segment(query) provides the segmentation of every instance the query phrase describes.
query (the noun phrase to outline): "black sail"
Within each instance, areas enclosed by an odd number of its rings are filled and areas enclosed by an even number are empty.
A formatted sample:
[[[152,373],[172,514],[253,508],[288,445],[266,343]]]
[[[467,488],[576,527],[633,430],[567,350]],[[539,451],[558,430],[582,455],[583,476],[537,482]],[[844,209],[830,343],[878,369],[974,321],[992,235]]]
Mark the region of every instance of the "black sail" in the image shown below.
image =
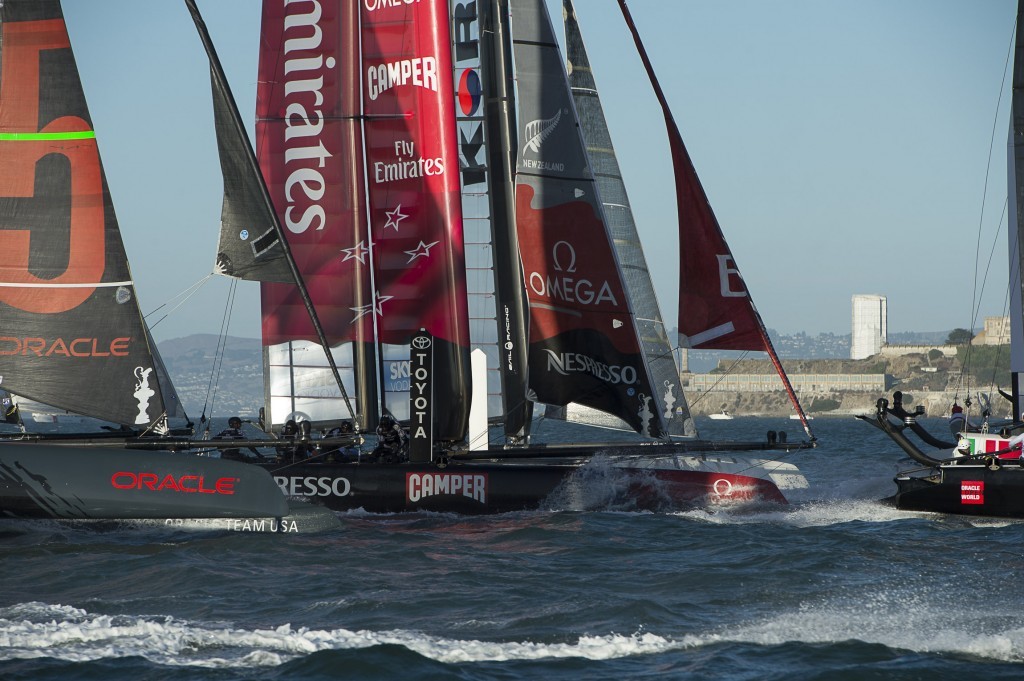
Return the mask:
[[[635,222],[592,70],[577,19],[572,0],[563,0],[563,18],[565,31],[567,72],[577,113],[606,218],[636,318],[642,344],[652,376],[655,400],[666,421],[670,435],[685,436],[697,435],[681,385],[680,377]],[[570,411],[569,417],[574,421],[590,422],[595,420],[587,410],[575,415]],[[602,426],[606,421],[598,417],[597,424]]]
[[[60,6],[56,0],[6,0],[0,4],[0,388],[63,409],[119,423],[142,427],[154,426],[164,414],[162,390],[100,160],[95,135]]]
[[[282,245],[273,207],[264,187],[250,142],[219,60],[197,7],[191,0],[187,0],[186,4],[198,29],[210,62],[211,84],[216,136],[224,186],[220,233],[216,261],[216,273],[246,280],[294,284],[295,278]]]
[[[665,421],[653,395],[656,387],[651,380],[631,304],[583,140],[569,85],[547,10],[542,0],[512,0],[511,24],[518,91],[516,201],[516,224],[529,305],[529,388],[535,401],[558,407],[577,403],[616,416],[637,432],[654,437],[667,437]]]

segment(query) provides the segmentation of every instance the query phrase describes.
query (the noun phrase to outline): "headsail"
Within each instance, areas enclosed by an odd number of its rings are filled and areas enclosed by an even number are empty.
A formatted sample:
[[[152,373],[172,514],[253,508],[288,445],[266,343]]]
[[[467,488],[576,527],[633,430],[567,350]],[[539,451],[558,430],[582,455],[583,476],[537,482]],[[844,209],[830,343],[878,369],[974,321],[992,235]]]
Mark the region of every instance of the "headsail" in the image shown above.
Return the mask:
[[[689,156],[666,99],[624,0],[619,0],[619,4],[664,114],[675,175],[680,242],[680,267],[678,327],[681,347],[686,348],[766,351],[773,362],[807,434],[811,436],[810,426],[775,351],[743,280]]]
[[[596,80],[588,57],[572,0],[563,0],[563,18],[565,31],[567,71],[577,113],[613,242],[622,271],[653,382],[655,402],[666,420],[670,435],[696,436],[696,429],[682,390],[679,374],[640,240],[597,88]]]
[[[246,280],[294,284],[295,280],[280,239],[273,212],[260,176],[254,166],[255,160],[249,140],[216,53],[194,0],[185,1],[199,32],[210,61],[211,85],[217,143],[224,186],[220,231],[215,268],[218,273]]]
[[[516,221],[530,307],[530,387],[537,401],[554,405],[581,404],[618,416],[636,431],[659,438],[666,434],[663,416],[657,405],[633,315],[579,127],[569,86],[547,10],[542,0],[513,0],[511,8],[514,55],[518,75],[519,141],[516,187]]]
[[[6,0],[0,4],[0,319],[4,320],[0,346],[0,387],[51,406],[109,421],[146,428],[155,425],[165,414],[158,375],[100,160],[96,139],[58,0]]]

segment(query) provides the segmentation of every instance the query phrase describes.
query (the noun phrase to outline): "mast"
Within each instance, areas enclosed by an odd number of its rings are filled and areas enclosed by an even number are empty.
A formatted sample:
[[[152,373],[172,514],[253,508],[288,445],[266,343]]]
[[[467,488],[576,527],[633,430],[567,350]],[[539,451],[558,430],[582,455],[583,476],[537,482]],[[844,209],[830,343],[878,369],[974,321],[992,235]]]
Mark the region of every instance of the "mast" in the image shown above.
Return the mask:
[[[241,156],[245,166],[245,176],[258,196],[261,222],[272,224],[273,236],[264,233],[263,242],[256,253],[274,253],[274,249],[280,249],[292,279],[297,287],[320,344],[323,348],[332,373],[350,415],[355,419],[355,414],[332,353],[324,330],[283,231],[258,163],[247,136],[220,62],[205,24],[194,0],[185,0],[209,59],[218,125],[218,131],[225,129],[232,131],[233,149],[221,146],[221,155],[226,187],[232,174],[234,163]],[[244,270],[237,275],[245,279],[264,281],[280,281],[280,264],[274,263],[249,270]],[[226,192],[224,212],[229,212],[229,194]],[[264,271],[268,271],[267,279],[261,276]],[[218,141],[227,136],[218,134]]]
[[[513,171],[515,143],[512,71],[508,40],[507,3],[502,0],[491,1],[457,0],[452,3],[452,25],[454,80],[457,84],[455,106],[458,137],[463,219],[465,223],[467,278],[472,346],[482,351],[486,361],[486,415],[503,423],[506,444],[515,445],[527,441],[533,405],[527,397],[525,292],[515,230]]]
[[[486,138],[495,142],[487,147],[494,180],[491,184],[492,227],[495,246],[498,251],[495,264],[499,307],[498,337],[505,340],[501,361],[504,404],[505,433],[509,443],[520,443],[528,438],[534,403],[527,399],[528,380],[527,357],[528,344],[526,294],[515,219],[515,160],[517,145],[515,121],[514,84],[507,0],[480,3],[483,28],[481,35],[484,78]]]
[[[679,319],[680,345],[685,348],[732,349],[766,351],[776,369],[793,406],[808,436],[814,438],[809,423],[750,296],[698,177],[625,1],[617,0],[663,112],[672,155],[675,176],[680,237],[680,274]]]
[[[1017,10],[1010,124],[1010,138],[1008,147],[1008,180],[1009,210],[1008,235],[1011,332],[1011,391],[1012,417],[1015,422],[1024,421],[1024,387],[1022,383],[1024,372],[1024,299],[1021,274],[1024,269],[1024,169],[1024,0],[1019,0]]]

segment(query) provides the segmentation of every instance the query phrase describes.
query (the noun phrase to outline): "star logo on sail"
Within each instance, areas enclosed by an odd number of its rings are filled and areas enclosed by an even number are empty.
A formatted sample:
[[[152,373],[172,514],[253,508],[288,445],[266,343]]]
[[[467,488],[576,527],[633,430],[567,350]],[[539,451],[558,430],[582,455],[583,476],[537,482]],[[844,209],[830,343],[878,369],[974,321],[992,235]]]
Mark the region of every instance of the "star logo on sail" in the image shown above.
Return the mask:
[[[441,242],[437,241],[427,244],[422,241],[420,241],[416,249],[408,251],[403,251],[410,257],[406,264],[412,263],[417,257],[429,257],[429,249]]]
[[[369,249],[366,245],[364,241],[360,241],[357,245],[351,248],[347,248],[341,249],[341,252],[345,254],[343,260],[345,262],[352,259],[357,259],[361,264],[366,264],[366,258],[369,253]]]
[[[383,316],[382,304],[395,296],[381,296],[378,292],[373,303],[367,305],[349,308],[351,310],[356,313],[352,320],[353,323],[369,313],[371,309],[375,312],[376,316]]]
[[[384,227],[385,230],[389,227],[393,227],[397,232],[399,229],[399,223],[409,216],[401,212],[401,204],[398,204],[393,211],[385,211],[388,219]]]

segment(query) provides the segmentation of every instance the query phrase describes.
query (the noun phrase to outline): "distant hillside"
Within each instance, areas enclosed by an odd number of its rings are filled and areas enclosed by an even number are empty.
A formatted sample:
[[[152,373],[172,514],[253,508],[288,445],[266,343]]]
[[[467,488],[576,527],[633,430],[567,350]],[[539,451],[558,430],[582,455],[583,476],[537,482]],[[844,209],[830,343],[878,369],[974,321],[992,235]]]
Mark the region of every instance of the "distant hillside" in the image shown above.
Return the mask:
[[[219,337],[211,334],[197,334],[165,341],[159,344],[159,349],[187,411],[195,419],[204,412],[220,416],[229,414],[254,415],[263,404],[262,347],[259,339],[228,337],[222,364],[218,367],[213,366]],[[802,333],[783,335],[769,329],[769,334],[781,358],[790,366],[790,360],[844,360],[849,358],[851,335],[823,333],[812,336]],[[689,367],[692,372],[704,373],[713,370],[722,359],[733,360],[750,353],[720,351],[690,351]],[[950,332],[912,332],[890,333],[888,339],[891,344],[941,344]],[[216,393],[210,391],[215,371],[219,371]],[[670,337],[675,339],[676,333],[674,329]]]
[[[213,334],[194,334],[189,336],[167,340],[159,344],[161,354],[166,361],[188,357],[194,357],[196,352],[212,354],[216,349],[220,337]],[[260,339],[234,337],[230,336],[225,339],[226,348],[229,352],[240,351],[250,354],[254,353],[259,354],[261,350]]]
[[[219,336],[211,334],[196,334],[159,343],[159,350],[187,412],[194,419],[203,414],[222,416],[233,414],[253,417],[263,402],[262,349],[259,339],[231,337],[226,338],[222,360],[215,366],[215,360]]]

